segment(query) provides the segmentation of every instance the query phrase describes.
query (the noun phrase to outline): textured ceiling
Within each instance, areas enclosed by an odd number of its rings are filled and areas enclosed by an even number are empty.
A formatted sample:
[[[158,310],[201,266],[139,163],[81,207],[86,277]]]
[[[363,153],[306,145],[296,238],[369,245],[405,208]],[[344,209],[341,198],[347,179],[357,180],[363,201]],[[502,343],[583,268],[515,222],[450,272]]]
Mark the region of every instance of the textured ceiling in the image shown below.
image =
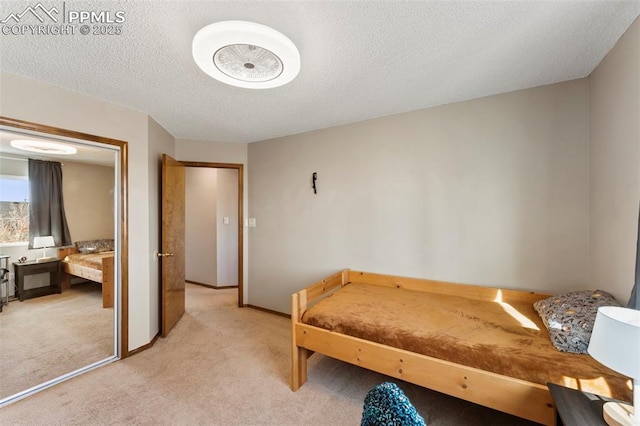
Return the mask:
[[[225,2],[217,1],[110,1],[90,2],[41,0],[44,6],[70,10],[126,12],[121,35],[0,35],[0,70],[39,80],[148,113],[177,138],[235,142],[251,142],[443,104],[588,76],[640,13],[640,1],[432,1],[410,2],[384,1]],[[263,90],[249,90],[225,85],[207,76],[195,65],[190,52],[193,35],[206,24],[231,19],[252,21],[271,26],[291,38],[301,53],[301,73],[285,87]],[[1,1],[0,21],[38,1]],[[24,15],[21,23],[38,24],[33,16]]]

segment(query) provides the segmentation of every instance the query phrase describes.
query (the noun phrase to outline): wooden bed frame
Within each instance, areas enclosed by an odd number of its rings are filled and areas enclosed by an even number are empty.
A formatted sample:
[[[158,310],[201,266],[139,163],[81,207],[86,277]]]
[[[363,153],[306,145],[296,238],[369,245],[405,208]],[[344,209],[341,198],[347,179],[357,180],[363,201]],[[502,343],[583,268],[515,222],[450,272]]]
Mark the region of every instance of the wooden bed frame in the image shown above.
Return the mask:
[[[65,257],[69,255],[79,253],[76,247],[62,248],[58,249],[58,257],[61,261],[62,269],[62,289],[70,288],[71,284],[71,278],[74,276],[79,277],[102,284],[102,294],[103,308],[109,308],[114,306],[114,257],[106,257],[102,259],[102,270],[94,269],[86,266],[64,262]]]
[[[307,358],[315,352],[443,393],[546,425],[556,425],[556,416],[553,400],[547,386],[518,379],[407,351],[308,325],[301,322],[308,305],[339,288],[351,282],[381,285],[482,300],[510,302],[533,303],[550,295],[532,292],[467,285],[354,271],[345,269],[292,295],[292,380],[291,387],[294,392],[307,380]]]

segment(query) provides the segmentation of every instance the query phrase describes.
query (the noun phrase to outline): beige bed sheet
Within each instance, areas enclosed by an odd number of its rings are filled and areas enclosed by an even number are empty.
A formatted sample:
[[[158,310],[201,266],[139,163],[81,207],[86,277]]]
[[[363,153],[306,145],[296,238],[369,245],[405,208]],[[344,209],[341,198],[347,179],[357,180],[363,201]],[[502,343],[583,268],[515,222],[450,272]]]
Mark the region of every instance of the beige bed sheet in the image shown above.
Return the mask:
[[[98,270],[102,270],[102,259],[105,258],[114,256],[114,251],[106,251],[108,252],[92,253],[78,253],[69,255],[65,257],[64,262],[77,264]]]

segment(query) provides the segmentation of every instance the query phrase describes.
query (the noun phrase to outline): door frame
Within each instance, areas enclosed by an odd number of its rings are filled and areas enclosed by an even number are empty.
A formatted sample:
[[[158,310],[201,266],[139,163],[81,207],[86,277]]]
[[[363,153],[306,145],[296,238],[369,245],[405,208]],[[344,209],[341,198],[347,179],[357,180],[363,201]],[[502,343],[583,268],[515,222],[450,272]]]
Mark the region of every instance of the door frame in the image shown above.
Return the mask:
[[[243,241],[244,235],[244,226],[243,205],[244,201],[243,188],[243,175],[244,165],[237,163],[220,163],[198,162],[179,160],[186,167],[214,168],[227,169],[234,169],[238,171],[238,303],[238,307],[244,307],[244,299],[243,294],[244,282],[243,273],[244,269],[243,254],[244,245]]]
[[[119,279],[115,282],[120,284],[116,294],[119,294],[120,306],[116,321],[119,326],[119,336],[118,349],[114,355],[119,358],[125,358],[129,355],[128,346],[128,325],[129,320],[128,297],[128,143],[123,141],[41,124],[0,116],[0,126],[36,132],[107,145],[117,146],[119,150],[120,192],[119,196],[120,206],[120,220],[119,227],[120,231],[119,272]]]

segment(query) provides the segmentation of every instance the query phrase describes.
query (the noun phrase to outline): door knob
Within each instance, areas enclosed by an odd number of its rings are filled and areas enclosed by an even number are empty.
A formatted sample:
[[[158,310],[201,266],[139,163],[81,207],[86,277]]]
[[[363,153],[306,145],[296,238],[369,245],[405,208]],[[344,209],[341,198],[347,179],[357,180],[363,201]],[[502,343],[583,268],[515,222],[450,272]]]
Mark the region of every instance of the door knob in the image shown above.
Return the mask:
[[[157,253],[157,256],[160,257],[170,257],[174,256],[174,254],[170,252],[166,252],[168,253]]]

